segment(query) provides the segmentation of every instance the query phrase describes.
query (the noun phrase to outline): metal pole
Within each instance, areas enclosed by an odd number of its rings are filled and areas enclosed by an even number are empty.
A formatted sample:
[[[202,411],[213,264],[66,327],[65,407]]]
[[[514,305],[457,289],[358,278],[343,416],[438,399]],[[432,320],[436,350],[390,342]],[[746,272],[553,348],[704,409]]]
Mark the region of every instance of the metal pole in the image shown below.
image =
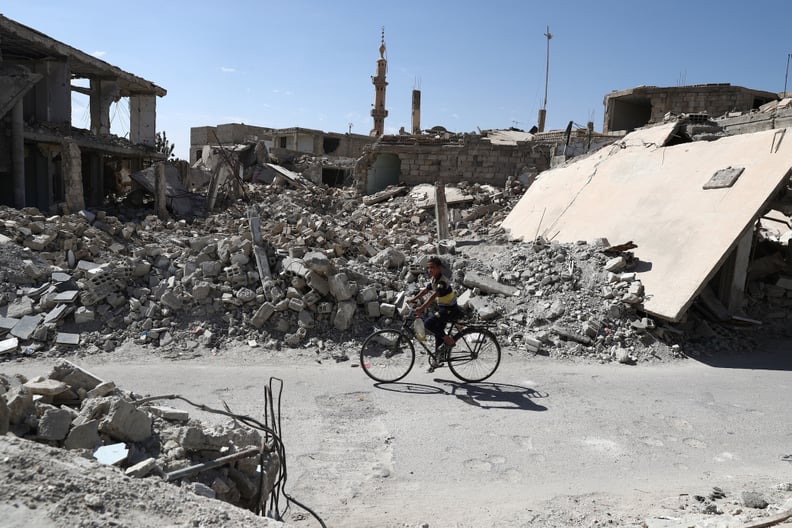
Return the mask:
[[[788,74],[789,70],[790,57],[792,57],[792,54],[788,53],[787,58],[786,70],[785,77],[784,93],[784,97],[786,97],[787,87]]]
[[[547,31],[544,35],[547,39],[546,64],[546,74],[545,91],[543,105],[543,109],[546,109],[548,91],[549,71],[549,46],[552,35],[549,30],[549,26],[547,26]]]

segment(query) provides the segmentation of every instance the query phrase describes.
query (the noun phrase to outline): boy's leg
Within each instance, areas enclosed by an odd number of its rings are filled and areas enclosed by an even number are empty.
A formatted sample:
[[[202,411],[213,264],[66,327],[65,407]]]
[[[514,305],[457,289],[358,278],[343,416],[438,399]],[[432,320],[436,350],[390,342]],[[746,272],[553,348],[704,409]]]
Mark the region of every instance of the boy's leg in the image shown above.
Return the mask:
[[[426,319],[425,324],[426,329],[434,334],[435,338],[435,349],[439,348],[443,341],[445,321],[443,319],[442,314],[436,313]]]

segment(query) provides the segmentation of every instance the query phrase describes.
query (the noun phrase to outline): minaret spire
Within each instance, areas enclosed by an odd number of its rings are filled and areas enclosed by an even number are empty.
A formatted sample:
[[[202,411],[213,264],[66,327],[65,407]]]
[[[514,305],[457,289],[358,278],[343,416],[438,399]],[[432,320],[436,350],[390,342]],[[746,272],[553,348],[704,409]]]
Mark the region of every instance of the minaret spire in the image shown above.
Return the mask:
[[[384,25],[381,32],[381,44],[379,48],[380,57],[377,61],[377,75],[371,78],[375,88],[375,99],[371,113],[374,123],[369,136],[378,137],[384,134],[384,119],[388,116],[388,112],[385,108],[386,90],[387,82],[386,83],[387,62],[385,55],[386,50],[384,32]]]

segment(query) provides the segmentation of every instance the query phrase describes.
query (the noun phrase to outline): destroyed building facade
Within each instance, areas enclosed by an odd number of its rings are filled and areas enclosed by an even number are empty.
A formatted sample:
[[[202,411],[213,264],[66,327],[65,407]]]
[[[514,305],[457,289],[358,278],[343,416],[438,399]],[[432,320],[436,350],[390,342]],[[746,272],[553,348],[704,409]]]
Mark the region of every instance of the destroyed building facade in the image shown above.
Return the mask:
[[[322,158],[321,163],[312,164],[312,170],[306,176],[311,178],[314,182],[334,186],[346,180],[351,174],[351,163],[344,161],[344,158],[354,159],[359,157],[365,148],[374,140],[368,136],[358,134],[326,132],[319,130],[296,127],[280,129],[235,123],[213,126],[191,127],[190,165],[194,165],[199,161],[207,157],[209,153],[206,149],[263,143],[269,155],[282,162],[289,162],[304,155]]]
[[[148,160],[164,158],[155,148],[156,126],[156,99],[167,94],[165,89],[19,23],[0,15],[0,129],[0,204],[18,207],[34,206],[44,211],[57,212],[60,203],[70,213],[101,202],[119,173],[139,170]],[[123,99],[129,100],[129,140],[110,134],[110,107]],[[89,99],[90,130],[75,128],[72,123],[72,93],[87,95]]]
[[[705,113],[711,116],[719,116],[732,112],[744,112],[757,109],[764,104],[779,99],[775,93],[736,86],[726,83],[714,83],[697,85],[670,87],[642,86],[609,93],[604,98],[605,111],[604,115],[603,132],[620,131],[629,132],[648,124],[661,123],[667,113],[677,114]]]

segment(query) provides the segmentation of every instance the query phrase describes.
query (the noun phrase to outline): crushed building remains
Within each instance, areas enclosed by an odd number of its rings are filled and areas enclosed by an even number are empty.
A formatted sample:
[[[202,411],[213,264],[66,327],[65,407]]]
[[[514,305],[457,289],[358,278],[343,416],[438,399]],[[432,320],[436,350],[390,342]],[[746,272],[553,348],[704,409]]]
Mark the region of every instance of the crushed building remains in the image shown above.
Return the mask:
[[[88,206],[101,206],[106,193],[113,189],[118,175],[141,169],[147,161],[165,158],[155,149],[156,121],[156,99],[167,94],[163,88],[49,37],[35,30],[0,15],[0,84],[4,88],[0,97],[0,126],[9,133],[0,134],[0,203],[20,208],[32,206],[47,212],[76,212]],[[122,99],[129,99],[129,140],[110,134],[110,106]],[[75,128],[72,124],[72,93],[89,96],[90,130]],[[71,83],[76,80],[88,80],[88,87]]]

